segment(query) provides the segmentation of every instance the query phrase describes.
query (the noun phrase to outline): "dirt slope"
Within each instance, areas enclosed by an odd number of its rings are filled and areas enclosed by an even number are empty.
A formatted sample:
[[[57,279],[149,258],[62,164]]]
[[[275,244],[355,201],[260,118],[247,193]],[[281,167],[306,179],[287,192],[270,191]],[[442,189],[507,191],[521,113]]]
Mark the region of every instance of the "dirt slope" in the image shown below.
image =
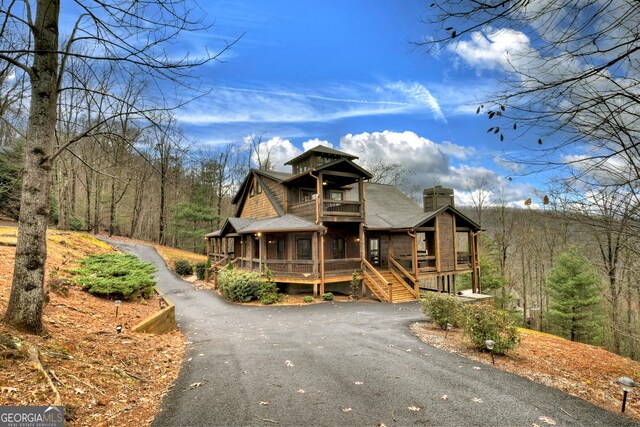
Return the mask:
[[[40,352],[40,361],[57,389],[70,417],[70,425],[150,425],[169,386],[177,376],[184,353],[185,339],[179,332],[158,336],[130,332],[130,328],[159,308],[157,299],[121,303],[117,320],[113,301],[94,297],[80,289],[71,287],[66,297],[50,291],[50,301],[45,308],[44,321],[48,334],[38,337],[22,334],[0,323],[0,405],[46,405],[54,402],[54,391],[27,356],[27,348],[33,344]],[[91,254],[115,251],[111,247],[86,234],[51,230],[48,234],[48,257],[47,262],[48,284],[56,274],[64,276],[64,269],[76,267],[76,261]],[[9,298],[15,248],[15,227],[0,227],[0,313],[4,313]],[[119,323],[123,325],[123,333],[117,334],[114,327]],[[8,338],[22,346],[18,349],[14,348]]]

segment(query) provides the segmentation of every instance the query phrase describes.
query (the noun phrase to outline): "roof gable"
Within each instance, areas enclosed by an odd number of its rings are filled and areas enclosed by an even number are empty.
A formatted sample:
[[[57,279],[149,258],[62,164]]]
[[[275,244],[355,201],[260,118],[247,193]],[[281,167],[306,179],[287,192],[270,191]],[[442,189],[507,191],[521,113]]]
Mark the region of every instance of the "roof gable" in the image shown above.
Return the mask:
[[[262,191],[267,197],[278,215],[284,215],[284,208],[278,202],[265,182],[263,177],[266,177],[279,183],[290,174],[286,174],[272,171],[266,171],[251,169],[243,181],[232,201],[233,204],[237,205],[236,211],[236,215],[239,215],[250,192],[251,187],[254,182],[259,185]]]
[[[312,148],[285,163],[285,165],[290,165],[294,164],[311,156],[315,154],[326,154],[343,157],[351,160],[358,159],[358,157],[345,152],[340,151],[321,145]]]

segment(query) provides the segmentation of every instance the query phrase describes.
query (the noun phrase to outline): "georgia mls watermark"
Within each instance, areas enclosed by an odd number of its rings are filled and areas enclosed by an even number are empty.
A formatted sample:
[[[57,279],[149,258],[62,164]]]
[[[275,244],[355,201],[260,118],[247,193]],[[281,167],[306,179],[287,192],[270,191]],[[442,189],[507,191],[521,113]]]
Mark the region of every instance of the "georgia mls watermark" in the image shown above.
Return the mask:
[[[64,406],[0,406],[0,427],[64,427]]]

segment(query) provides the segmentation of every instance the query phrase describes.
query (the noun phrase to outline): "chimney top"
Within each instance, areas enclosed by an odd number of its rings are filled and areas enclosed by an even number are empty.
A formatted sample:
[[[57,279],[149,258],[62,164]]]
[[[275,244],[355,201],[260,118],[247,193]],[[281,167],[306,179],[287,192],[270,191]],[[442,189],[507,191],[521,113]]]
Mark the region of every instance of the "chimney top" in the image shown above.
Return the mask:
[[[423,204],[425,213],[435,211],[445,206],[449,205],[453,207],[455,206],[454,197],[454,190],[450,188],[446,188],[439,185],[423,190]]]

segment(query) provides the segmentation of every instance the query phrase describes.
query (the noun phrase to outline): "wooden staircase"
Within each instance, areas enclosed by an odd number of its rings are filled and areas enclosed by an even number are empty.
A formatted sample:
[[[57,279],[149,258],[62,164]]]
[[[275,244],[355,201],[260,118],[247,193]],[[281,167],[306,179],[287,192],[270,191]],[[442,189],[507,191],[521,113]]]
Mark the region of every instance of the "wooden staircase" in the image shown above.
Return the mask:
[[[419,299],[409,286],[403,283],[398,275],[389,270],[378,270],[366,261],[363,261],[363,271],[364,283],[380,301],[385,302],[398,303],[412,301]]]
[[[386,270],[379,270],[380,274],[392,285],[392,303],[400,303],[404,302],[413,301],[417,299],[407,286],[403,285],[396,276],[391,273],[391,271]]]

